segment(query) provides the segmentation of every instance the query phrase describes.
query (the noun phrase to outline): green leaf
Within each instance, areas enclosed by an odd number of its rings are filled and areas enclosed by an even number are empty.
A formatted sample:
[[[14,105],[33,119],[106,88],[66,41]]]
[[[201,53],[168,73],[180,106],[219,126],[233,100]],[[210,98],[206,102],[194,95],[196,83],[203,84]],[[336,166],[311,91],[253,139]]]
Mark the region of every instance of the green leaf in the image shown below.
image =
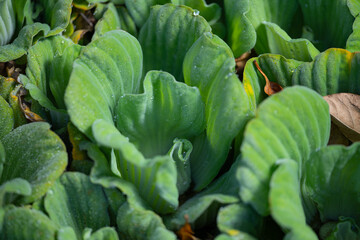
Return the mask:
[[[129,140],[125,137],[111,124],[103,120],[97,120],[93,125],[93,133],[96,140],[99,144],[118,150],[117,166],[123,178],[134,184],[137,188],[140,194],[155,211],[161,213],[167,213],[172,212],[178,207],[178,191],[176,187],[176,180],[177,178],[175,162],[168,156],[156,156],[151,159],[145,159],[144,157]]]
[[[269,202],[271,214],[275,220],[282,228],[285,232],[289,232],[284,239],[296,239],[300,240],[305,239],[309,240],[313,239],[317,240],[318,239],[316,235],[309,226],[306,225],[306,220],[300,196],[300,182],[298,165],[295,161],[288,159],[277,160],[277,168],[271,176],[269,196]]]
[[[266,22],[261,23],[265,26],[269,47],[269,51],[274,54],[279,54],[289,59],[293,59],[301,61],[312,61],[316,55],[320,53],[313,45],[309,40],[305,39],[293,39],[283,30],[277,25],[273,23]]]
[[[176,5],[185,5],[194,9],[198,10],[200,15],[205,18],[210,25],[214,24],[220,19],[221,15],[221,9],[219,5],[215,3],[210,4],[208,5],[205,0],[172,0],[171,2]]]
[[[129,13],[127,8],[123,7],[119,7],[117,10],[120,19],[121,25],[121,29],[122,29],[128,32],[134,36],[137,37],[138,33],[134,20],[131,17]]]
[[[139,209],[132,207],[130,204],[126,203],[119,208],[117,222],[119,235],[121,239],[138,240],[151,240],[164,239],[175,240],[176,238],[174,234],[166,229],[162,222],[161,218],[156,215],[154,216],[152,212],[148,210]]]
[[[68,172],[63,174],[50,190],[48,192],[45,198],[45,208],[51,220],[59,226],[62,227],[69,226],[73,228],[78,238],[81,239],[82,233],[85,228],[90,228],[95,231],[110,224],[109,216],[107,212],[107,208],[108,204],[101,186],[91,183],[88,176],[78,172]]]
[[[348,92],[358,94],[360,94],[360,87],[357,80],[360,78],[360,71],[358,70],[360,67],[360,53],[351,53],[343,49],[330,49],[316,56],[313,62],[309,63],[304,63],[296,69],[292,77],[292,85],[303,85],[313,89],[323,96],[343,92]]]
[[[232,165],[229,171],[224,174],[210,185],[209,187],[194,196],[181,205],[175,213],[163,217],[165,224],[169,229],[178,230],[185,224],[185,220],[184,216],[188,214],[188,219],[193,228],[200,228],[215,221],[220,206],[239,202],[239,199],[237,195],[238,191],[238,183],[235,176],[239,164],[240,158]]]
[[[257,239],[248,234],[240,232],[236,232],[234,233],[230,234],[232,235],[221,234],[216,237],[215,240],[255,240]]]
[[[3,227],[0,233],[0,239],[5,240],[55,240],[55,238],[57,227],[46,215],[39,211],[25,208],[19,208],[9,207],[5,212]]]
[[[22,75],[20,77],[21,82],[24,84],[25,88],[29,90],[32,97],[40,103],[40,105],[48,109],[54,110],[58,109],[53,101],[54,98],[51,91],[50,86],[50,79],[51,75],[52,63],[55,56],[62,55],[65,49],[73,44],[70,40],[60,36],[56,36],[51,38],[47,38],[44,40],[39,42],[33,46],[29,49],[27,58],[28,62],[26,70],[26,76]]]
[[[314,34],[314,44],[321,52],[329,48],[334,47],[344,48],[347,40],[352,31],[352,26],[354,19],[347,5],[348,0],[339,0],[335,1],[321,0],[314,1],[310,0],[299,0],[300,7],[303,13],[305,25],[309,27]]]
[[[9,98],[10,93],[14,90],[16,83],[17,83],[15,79],[11,78],[12,77],[7,78],[0,75],[0,96],[6,100],[10,99]]]
[[[154,71],[149,71],[145,77],[144,84],[144,93],[136,95],[125,95],[120,98],[116,111],[115,119],[117,119],[116,126],[123,135],[128,137],[130,141],[139,149],[144,156],[149,158],[160,155],[165,155],[171,147],[175,138],[189,139],[200,134],[205,129],[205,109],[198,89],[176,81],[172,75],[166,72]]]
[[[57,240],[77,240],[76,234],[75,233],[73,229],[74,228],[68,227],[63,227],[59,229],[57,233]]]
[[[347,40],[346,45],[346,49],[351,52],[359,52],[360,50],[360,15],[358,15],[355,19],[354,23],[353,24],[353,31]]]
[[[90,238],[83,240],[118,240],[119,238],[117,233],[114,229],[114,228],[109,227],[105,227],[100,229],[99,230],[92,234]]]
[[[347,3],[347,5],[352,15],[355,17],[360,13],[360,2],[356,0],[348,0]]]
[[[360,86],[356,83],[360,76],[359,66],[360,64],[360,53],[351,53],[343,49],[330,49],[316,56],[312,62],[302,62],[285,58],[279,55],[265,54],[259,57],[248,61],[245,67],[244,76],[244,86],[253,103],[257,105],[268,96],[264,93],[265,80],[258,70],[254,67],[254,59],[258,62],[262,70],[267,76],[269,80],[277,83],[284,87],[296,85],[303,85],[316,91],[323,96],[343,92],[348,92],[358,94],[360,93]]]
[[[193,141],[194,147],[194,151],[191,156],[191,161],[192,177],[195,183],[195,189],[200,190],[210,183],[217,174],[225,161],[227,157],[231,143],[238,134],[242,134],[243,129],[248,120],[253,114],[249,99],[242,84],[234,72],[235,62],[231,49],[218,36],[207,33],[199,38],[186,55],[183,68],[185,83],[198,88],[205,106],[206,124],[206,132]]]
[[[123,31],[112,31],[105,34],[85,47],[80,57],[74,62],[73,69],[65,95],[65,102],[72,121],[77,128],[89,137],[92,137],[91,126],[96,119],[103,119],[112,123],[115,109],[120,97],[126,93],[138,93],[141,88],[142,66],[142,55],[141,48],[137,40],[129,34]]]
[[[6,202],[6,193],[12,193],[20,195],[28,196],[30,195],[32,191],[31,186],[28,181],[25,180],[20,178],[16,178],[5,182],[0,185],[0,208],[2,208]],[[2,167],[2,166],[0,167],[1,169]],[[0,173],[1,175],[1,170]]]
[[[51,36],[56,35],[64,31],[68,25],[70,21],[70,17],[72,8],[72,0],[40,0],[36,2],[36,3],[43,7],[43,11],[41,12],[44,14],[42,20],[48,24],[50,26],[51,30],[47,35],[47,36]]]
[[[12,130],[14,126],[14,120],[13,111],[11,107],[9,105],[4,99],[4,98],[0,96],[0,140]]]
[[[247,233],[253,236],[257,236],[261,228],[262,222],[262,218],[249,206],[245,205],[241,203],[234,203],[236,204],[231,204],[220,209],[217,218],[217,225],[220,231],[227,234],[232,235],[236,233]]]
[[[355,143],[349,147],[339,146],[329,146],[320,150],[320,151],[313,153],[305,165],[305,174],[303,178],[302,191],[304,198],[310,200],[314,206],[316,206],[320,214],[321,221],[326,222],[332,220],[336,220],[342,216],[353,218],[359,225],[360,221],[360,207],[358,198],[353,198],[359,193],[359,184],[358,179],[360,172],[360,165],[358,160],[360,156],[360,143]],[[308,213],[307,217],[312,217]]]
[[[17,84],[13,91],[11,91],[8,99],[10,107],[11,107],[13,113],[13,117],[14,123],[13,127],[16,128],[27,123],[27,121],[20,105],[19,95],[22,88],[22,86],[21,84]]]
[[[250,5],[248,0],[243,1],[235,0],[225,0],[225,9],[226,19],[228,27],[228,33],[227,37],[228,39],[228,43],[234,53],[235,57],[240,57],[244,53],[251,50],[255,46],[257,37],[255,29],[247,15],[250,10]]]
[[[5,154],[5,150],[3,145],[0,139],[0,175],[1,177],[3,166],[4,161],[5,163],[5,156],[6,158]]]
[[[33,23],[31,18],[31,14],[32,14],[30,6],[31,6],[31,2],[28,0],[12,0],[15,16],[17,21],[16,26],[17,33],[20,30],[23,25],[25,18],[27,24],[31,24]]]
[[[40,122],[36,123],[27,124],[17,128],[2,139],[2,141],[6,155],[6,159],[0,181],[1,184],[12,179],[19,178],[26,180],[30,183],[32,190],[32,195],[25,197],[20,197],[15,195],[10,196],[10,200],[15,200],[21,203],[29,203],[43,196],[53,183],[61,174],[64,171],[67,164],[67,155],[65,147],[61,140],[56,134],[49,130],[49,124]]]
[[[102,17],[97,23],[95,26],[95,30],[94,34],[92,38],[92,41],[98,38],[103,35],[103,34],[112,30],[121,29],[121,21],[118,15],[116,7],[111,3],[107,4],[107,8]]]
[[[106,188],[111,188],[115,187],[121,190],[126,195],[128,204],[118,211],[118,231],[121,238],[128,239],[163,239],[176,240],[175,234],[166,229],[160,217],[153,212],[148,209],[150,209],[146,203],[141,197],[133,184],[123,179],[116,176],[112,173],[108,162],[106,158],[96,145],[89,143],[84,146],[87,150],[89,155],[95,162],[94,166],[91,173],[91,180],[101,185]],[[127,221],[132,218],[134,220]],[[142,219],[148,219],[145,221]]]
[[[16,24],[15,13],[13,7],[12,0],[1,0],[0,3],[0,46],[4,45],[10,42],[14,33],[16,28]]]
[[[330,236],[327,237],[326,240],[340,240],[355,239],[359,239],[360,237],[360,236],[357,229],[353,225],[351,221],[344,221],[337,223],[337,224],[334,228],[333,232],[330,233]]]
[[[243,82],[246,92],[251,100],[252,106],[256,106],[268,96],[264,91],[265,83],[266,83],[264,78],[257,69],[254,64],[255,59],[260,66],[262,70],[267,76],[269,80],[277,83],[283,87],[292,86],[292,81],[291,81],[293,74],[297,67],[301,65],[303,62],[298,61],[286,58],[280,55],[269,54],[265,54],[256,58],[252,58],[246,63],[244,72],[243,77]]]
[[[33,44],[38,37],[41,36],[45,35],[49,32],[50,28],[47,24],[37,23],[33,23],[35,24],[27,25],[22,28],[17,37],[12,43],[2,46],[0,46],[0,62],[7,62],[22,57]]]
[[[65,48],[61,55],[56,55],[51,62],[49,62],[50,66],[46,64],[45,67],[46,70],[50,67],[50,73],[47,80],[48,82],[52,96],[54,97],[54,104],[57,108],[62,109],[66,109],[64,98],[66,88],[68,84],[73,67],[73,64],[75,60],[80,54],[83,48],[79,45],[75,44],[69,46]],[[49,73],[48,71],[45,72]]]
[[[190,157],[193,148],[191,142],[188,141],[184,139],[176,139],[175,138],[173,147],[169,150],[169,155],[175,162],[177,170],[177,188],[179,191],[180,195],[184,193],[190,186],[191,182],[191,178]]]
[[[131,0],[124,0],[127,8],[134,21],[139,28],[144,25],[150,14],[150,10],[151,6],[158,4],[164,4],[170,2],[170,0],[139,0],[135,1]]]
[[[154,6],[147,21],[140,31],[139,38],[144,54],[144,68],[145,72],[152,70],[162,70],[171,73],[177,81],[184,81],[182,70],[184,58],[187,52],[193,44],[203,33],[211,31],[211,28],[204,18],[200,16],[191,8],[184,6],[175,6],[171,4],[169,4],[162,6]]]
[[[267,201],[269,190],[269,184],[273,166],[278,159],[288,158],[293,159],[299,164],[299,172],[303,167],[303,162],[307,160],[312,152],[316,151],[327,144],[329,138],[330,128],[330,121],[329,108],[326,102],[316,92],[304,87],[295,87],[287,88],[280,92],[271,96],[258,107],[256,114],[256,118],[250,121],[247,125],[241,147],[242,157],[241,166],[238,172],[238,177],[240,185],[240,196],[244,202],[250,204],[262,215],[267,215],[269,212],[269,205]]]
[[[237,58],[243,53],[249,50],[255,46],[256,53],[266,53],[270,51],[267,37],[267,33],[264,25],[262,25],[263,21],[271,22],[276,24],[287,32],[291,29],[292,23],[293,20],[298,8],[298,0],[291,0],[284,2],[280,0],[269,1],[263,0],[255,0],[251,1],[247,0],[227,0],[225,3],[225,7],[227,20],[230,30],[228,38],[230,39],[230,44]]]

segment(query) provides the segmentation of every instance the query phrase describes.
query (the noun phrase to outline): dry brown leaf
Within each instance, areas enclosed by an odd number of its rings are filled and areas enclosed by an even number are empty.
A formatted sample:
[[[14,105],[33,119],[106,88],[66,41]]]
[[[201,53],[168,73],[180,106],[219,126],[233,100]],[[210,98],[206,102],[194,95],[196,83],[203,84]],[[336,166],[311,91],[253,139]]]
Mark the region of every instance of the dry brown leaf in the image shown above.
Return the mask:
[[[176,232],[176,233],[180,239],[181,240],[199,240],[194,235],[193,229],[192,231],[191,226],[189,223],[189,219],[188,215],[185,215],[184,217],[186,222],[185,223],[181,228],[180,230]]]
[[[360,95],[349,93],[337,93],[339,94],[334,94],[323,97],[329,105],[332,122],[338,127],[342,134],[348,138],[352,142],[360,141]]]
[[[27,96],[27,91],[22,87],[21,87],[17,95],[18,99],[19,99],[19,103],[21,110],[26,118],[28,120],[31,122],[39,122],[44,121],[39,115],[31,111],[28,105],[23,101],[23,98],[26,94]]]
[[[273,95],[274,94],[281,91],[282,89],[282,87],[277,83],[269,81],[269,80],[265,74],[261,69],[259,65],[255,59],[254,63],[259,72],[262,74],[265,79],[266,83],[266,84],[264,88],[264,92],[269,96]]]

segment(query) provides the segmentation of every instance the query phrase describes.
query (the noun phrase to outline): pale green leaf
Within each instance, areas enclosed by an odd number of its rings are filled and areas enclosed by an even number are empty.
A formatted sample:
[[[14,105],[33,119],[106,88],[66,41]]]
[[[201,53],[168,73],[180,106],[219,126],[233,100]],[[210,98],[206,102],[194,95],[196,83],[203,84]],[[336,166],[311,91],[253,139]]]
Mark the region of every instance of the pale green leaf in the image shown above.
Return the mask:
[[[17,59],[23,56],[32,45],[36,38],[40,36],[45,35],[49,32],[50,28],[47,24],[37,23],[33,23],[35,24],[27,25],[22,28],[17,37],[12,43],[2,46],[0,46],[0,62],[6,62],[12,60]]]
[[[73,228],[78,238],[81,239],[82,233],[85,228],[90,228],[95,231],[101,228],[109,225],[110,221],[107,209],[108,204],[101,186],[91,183],[89,177],[79,172],[68,172],[63,174],[50,190],[48,191],[44,202],[46,211],[49,215],[50,219],[59,226],[62,227],[68,226]]]
[[[330,49],[316,56],[313,62],[309,63],[304,63],[296,69],[292,77],[292,85],[302,85],[313,89],[323,96],[343,92],[348,92],[358,94],[360,94],[360,86],[357,81],[360,77],[360,53],[351,53],[343,49]]]
[[[225,42],[215,35],[207,33],[199,38],[188,52],[185,59],[183,68],[185,83],[198,88],[205,106],[206,126],[206,132],[193,141],[194,150],[191,156],[191,161],[192,177],[195,183],[195,189],[200,190],[210,183],[217,174],[227,157],[231,143],[236,136],[241,133],[246,123],[253,115],[252,106],[243,86],[234,71],[235,65],[235,61],[231,49],[227,46]]]
[[[165,72],[155,71],[149,71],[145,77],[144,84],[144,93],[137,95],[125,95],[120,98],[116,111],[115,120],[116,118],[116,125],[120,132],[130,140],[141,152],[144,156],[149,158],[159,155],[165,155],[169,150],[173,144],[173,140],[176,138],[190,139],[200,134],[205,129],[205,109],[198,89],[194,87],[190,87],[183,83],[177,82],[171,74]]]
[[[10,207],[5,211],[4,222],[2,229],[0,233],[0,239],[3,240],[55,240],[55,238],[57,227],[46,215],[39,211],[25,208],[18,208]]]
[[[92,38],[92,41],[98,38],[103,35],[103,34],[112,30],[121,29],[121,21],[118,15],[116,7],[111,3],[107,4],[107,8],[102,17],[96,24],[95,26],[95,30],[94,34]]]
[[[175,240],[176,238],[174,234],[165,228],[160,217],[156,215],[152,212],[148,210],[134,208],[128,203],[126,203],[119,208],[117,222],[119,235],[121,239],[138,240],[159,240],[157,239]]]
[[[293,39],[283,30],[277,25],[273,23],[269,22],[263,22],[265,28],[269,46],[269,52],[275,54],[279,54],[289,59],[293,59],[301,61],[312,61],[316,55],[320,53],[309,40],[305,39]]]
[[[167,213],[172,212],[178,207],[178,191],[176,187],[176,178],[177,180],[175,162],[168,156],[156,156],[151,159],[145,159],[139,150],[111,124],[103,120],[96,120],[93,125],[93,134],[96,141],[100,144],[118,150],[117,166],[123,178],[134,184],[137,188],[142,198],[156,211],[162,213]]]
[[[259,64],[262,70],[267,76],[269,80],[277,83],[284,87],[296,85],[303,85],[316,91],[323,96],[343,92],[348,92],[358,94],[360,93],[360,87],[357,83],[360,76],[360,53],[352,53],[343,49],[328,49],[328,50],[316,56],[312,62],[302,62],[286,58],[280,55],[265,54],[248,61],[245,67],[243,82],[247,93],[251,97],[251,101],[257,105],[268,96],[264,93],[265,79],[255,67],[254,63],[255,59]]]
[[[68,227],[63,227],[59,229],[57,233],[57,240],[77,240],[77,237],[73,229],[74,228]]]
[[[84,147],[87,149],[89,155],[95,162],[94,166],[91,173],[91,177],[92,181],[97,183],[106,188],[112,188],[116,187],[126,195],[128,204],[118,211],[118,217],[117,221],[118,225],[118,231],[121,238],[138,240],[145,239],[165,239],[174,240],[176,239],[175,234],[166,229],[160,217],[154,213],[140,196],[134,185],[129,182],[114,175],[111,171],[108,161],[102,152],[93,144],[88,144]],[[149,220],[142,221],[145,218]],[[127,221],[130,219],[134,219],[131,221]]]
[[[6,155],[6,159],[0,181],[1,184],[12,179],[21,178],[29,182],[32,189],[31,195],[26,197],[21,197],[14,195],[9,197],[9,201],[12,202],[15,198],[17,202],[24,203],[29,203],[43,196],[46,192],[65,169],[67,162],[67,155],[65,147],[61,140],[56,134],[49,130],[50,126],[46,123],[38,122],[36,123],[27,124],[17,128],[2,139],[2,141]]]
[[[83,240],[118,240],[119,238],[117,233],[114,228],[109,227],[105,227],[100,229],[91,235],[90,238]]]
[[[311,240],[316,240],[318,239],[316,235],[306,223],[305,213],[302,207],[302,203],[300,193],[300,181],[298,165],[295,161],[288,159],[282,159],[277,162],[277,168],[271,176],[269,198],[270,211],[272,216],[285,232],[289,232],[284,239],[300,240],[304,239]]]
[[[80,57],[74,62],[73,69],[65,95],[65,102],[72,121],[75,126],[89,137],[92,137],[91,128],[92,123],[97,119],[103,119],[112,123],[115,109],[120,97],[126,93],[138,93],[141,88],[142,66],[142,53],[140,45],[134,37],[127,33],[119,30],[120,31],[111,31],[105,34],[85,47]]]
[[[40,105],[48,109],[56,110],[55,102],[52,101],[54,97],[51,92],[50,85],[50,79],[51,75],[52,63],[55,57],[63,54],[64,50],[69,46],[73,44],[70,40],[60,36],[55,36],[57,37],[48,38],[42,41],[40,41],[29,49],[27,58],[28,62],[26,70],[26,78],[23,74],[20,78],[26,89],[30,91],[31,96],[40,103]]]
[[[80,54],[83,48],[79,45],[75,44],[69,46],[65,48],[61,55],[56,55],[49,64],[45,64],[45,69],[42,70],[49,73],[48,67],[50,69],[50,73],[47,77],[46,82],[47,80],[50,88],[51,94],[54,98],[53,102],[56,107],[60,109],[66,109],[65,105],[64,100],[65,91],[69,81],[72,70],[73,63]]]
[[[255,210],[254,210],[249,206],[245,205],[241,203],[234,203],[236,204],[231,204],[222,208],[221,207],[217,216],[217,226],[221,232],[230,234],[231,233],[241,232],[249,234],[253,236],[257,236],[259,234],[259,230],[263,222],[261,216],[257,214]]]
[[[257,110],[256,117],[248,123],[245,132],[243,142],[241,146],[242,157],[241,166],[238,172],[238,177],[240,184],[240,196],[244,202],[250,204],[262,215],[267,215],[269,212],[269,205],[267,200],[269,192],[269,184],[274,163],[278,160],[284,158],[294,159],[299,165],[299,172],[303,167],[304,162],[308,159],[311,153],[326,145],[329,139],[330,127],[330,122],[329,107],[323,98],[312,90],[304,87],[297,86],[295,87],[287,88],[280,92],[271,96],[261,104]]]
[[[12,38],[16,28],[16,23],[15,14],[13,6],[12,0],[1,0],[0,3],[0,46],[4,45],[8,43],[9,43]]]
[[[0,185],[0,208],[4,207],[4,206],[6,203],[6,193],[12,193],[25,196],[29,196],[30,195],[32,191],[31,186],[26,180],[20,178],[16,178],[5,182]],[[0,166],[0,170],[2,167],[3,166]],[[1,170],[0,173],[1,175]]]
[[[354,23],[353,24],[353,31],[347,40],[346,45],[346,49],[351,52],[359,52],[360,50],[360,15],[358,15],[355,19]]]

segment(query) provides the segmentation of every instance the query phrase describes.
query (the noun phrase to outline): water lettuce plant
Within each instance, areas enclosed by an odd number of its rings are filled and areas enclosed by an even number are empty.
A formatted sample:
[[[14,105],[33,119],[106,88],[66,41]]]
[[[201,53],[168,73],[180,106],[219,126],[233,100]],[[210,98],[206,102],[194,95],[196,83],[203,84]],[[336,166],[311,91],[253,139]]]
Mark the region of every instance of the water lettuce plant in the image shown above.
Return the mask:
[[[0,239],[81,240],[155,239],[174,240],[214,239],[218,240],[253,239],[281,239],[304,240],[360,239],[359,193],[360,147],[357,142],[360,138],[358,113],[360,108],[359,86],[358,19],[360,5],[357,0],[270,0],[191,0],[60,0],[44,1],[22,0],[0,0]]]

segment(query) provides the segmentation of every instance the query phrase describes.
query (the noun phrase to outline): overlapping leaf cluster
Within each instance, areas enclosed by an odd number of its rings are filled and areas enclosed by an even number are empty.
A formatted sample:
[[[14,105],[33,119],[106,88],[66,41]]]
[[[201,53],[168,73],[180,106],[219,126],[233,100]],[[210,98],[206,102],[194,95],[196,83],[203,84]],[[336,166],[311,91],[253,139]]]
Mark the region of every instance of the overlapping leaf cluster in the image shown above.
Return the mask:
[[[345,109],[358,109],[360,68],[358,16],[360,11],[360,3],[356,0],[230,0],[206,2],[202,0],[60,0],[44,1],[22,0],[0,0],[0,103],[0,239],[114,240],[119,239],[218,239],[360,239],[360,210],[359,193],[360,145],[356,143],[359,120],[349,111],[348,117],[341,117],[336,107],[342,104],[352,106]],[[347,146],[331,145],[336,125],[346,130]],[[267,97],[265,77],[284,88],[279,92]],[[353,93],[345,102],[346,95],[325,96],[339,93]],[[243,70],[238,63],[245,60],[247,64]]]

